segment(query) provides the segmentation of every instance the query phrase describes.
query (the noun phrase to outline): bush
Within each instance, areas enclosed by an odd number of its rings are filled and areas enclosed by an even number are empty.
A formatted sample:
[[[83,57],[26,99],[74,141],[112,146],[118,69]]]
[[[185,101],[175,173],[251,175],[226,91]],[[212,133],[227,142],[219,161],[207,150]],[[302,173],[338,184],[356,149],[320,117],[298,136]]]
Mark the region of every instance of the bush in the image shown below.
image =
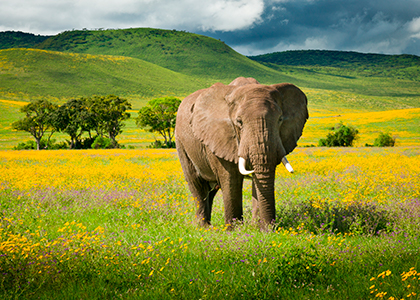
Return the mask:
[[[395,144],[396,140],[397,139],[393,137],[388,133],[382,133],[382,131],[379,135],[379,137],[375,139],[374,144],[373,146],[378,147],[393,147]]]
[[[155,149],[162,148],[175,148],[176,146],[176,145],[175,141],[168,142],[166,143],[159,140],[156,140],[150,144],[150,145],[146,147],[149,148]]]
[[[62,142],[58,143],[57,144],[55,139],[51,139],[48,143],[46,139],[41,139],[40,144],[40,149],[43,150],[51,150],[66,149],[70,148],[67,142]],[[17,150],[36,150],[37,146],[35,141],[32,140],[30,141],[20,143],[12,149]]]
[[[96,149],[107,149],[118,148],[118,144],[116,144],[113,140],[106,137],[98,136],[94,139],[94,140],[92,144],[91,143],[91,148]]]
[[[30,150],[37,149],[36,146],[36,142],[34,141],[28,141],[26,142],[22,142],[18,144],[18,145],[13,148],[15,150]],[[41,149],[43,148],[41,147],[40,147]]]
[[[349,147],[353,145],[353,143],[357,138],[359,131],[353,127],[347,126],[342,123],[339,124],[339,125],[334,128],[332,128],[333,132],[328,134],[326,138],[327,139],[320,139],[319,142],[319,146],[336,147]]]

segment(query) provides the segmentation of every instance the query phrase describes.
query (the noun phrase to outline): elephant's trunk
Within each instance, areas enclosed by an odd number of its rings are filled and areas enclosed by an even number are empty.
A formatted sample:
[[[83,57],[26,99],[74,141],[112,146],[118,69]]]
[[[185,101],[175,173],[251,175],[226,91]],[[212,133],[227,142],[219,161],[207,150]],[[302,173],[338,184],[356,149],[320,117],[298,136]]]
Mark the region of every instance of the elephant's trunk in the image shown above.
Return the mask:
[[[275,169],[267,172],[255,172],[253,175],[253,199],[257,201],[256,205],[258,206],[256,208],[259,213],[259,218],[263,226],[267,226],[271,224],[275,221],[276,216],[275,203],[275,198],[274,191],[275,187],[274,183],[275,179]]]

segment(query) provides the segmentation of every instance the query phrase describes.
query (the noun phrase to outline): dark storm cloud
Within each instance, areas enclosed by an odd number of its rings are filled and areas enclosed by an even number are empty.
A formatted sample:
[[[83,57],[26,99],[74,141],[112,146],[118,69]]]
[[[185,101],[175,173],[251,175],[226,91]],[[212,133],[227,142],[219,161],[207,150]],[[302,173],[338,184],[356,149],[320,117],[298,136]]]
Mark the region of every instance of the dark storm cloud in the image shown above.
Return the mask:
[[[420,0],[252,0],[211,0],[205,1],[185,0],[15,0],[2,3],[0,11],[0,31],[11,30],[29,32],[37,34],[56,34],[66,30],[77,29],[149,27],[184,30],[211,36],[222,40],[239,52],[248,55],[295,49],[323,49],[396,54],[403,53],[420,54]]]
[[[261,18],[263,21],[246,30],[240,30],[228,32],[215,32],[209,34],[222,40],[244,54],[255,54],[295,49],[315,49],[348,50],[364,52],[387,53],[391,54],[408,53],[420,55],[420,1],[414,0],[391,1],[387,0],[361,0],[351,1],[316,0],[312,1],[267,1]]]

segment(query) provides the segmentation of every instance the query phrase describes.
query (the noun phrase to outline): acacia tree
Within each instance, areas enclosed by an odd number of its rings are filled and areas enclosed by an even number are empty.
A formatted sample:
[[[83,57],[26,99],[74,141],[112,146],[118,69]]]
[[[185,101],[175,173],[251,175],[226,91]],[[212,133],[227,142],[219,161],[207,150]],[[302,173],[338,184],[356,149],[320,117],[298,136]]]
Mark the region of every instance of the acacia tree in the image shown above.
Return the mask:
[[[147,128],[151,132],[158,132],[164,139],[165,146],[168,148],[174,147],[173,139],[176,119],[176,114],[179,106],[181,102],[181,100],[175,97],[167,97],[163,98],[159,98],[149,101],[147,106],[145,106],[139,110],[138,116],[136,119],[136,124],[141,128]]]
[[[54,127],[52,123],[52,116],[58,107],[58,106],[52,103],[47,100],[37,100],[26,105],[21,108],[21,112],[25,114],[24,118],[13,123],[12,124],[12,128],[16,130],[23,131],[27,131],[35,138],[37,146],[37,150],[40,150],[40,143],[42,138],[47,130],[51,130],[50,138],[54,131]]]
[[[95,96],[90,99],[91,103],[90,108],[90,113],[98,136],[102,136],[106,133],[111,140],[117,145],[116,136],[121,133],[124,126],[123,120],[124,121],[131,117],[127,110],[131,109],[131,104],[127,100],[114,95],[109,95],[105,97],[103,96]]]

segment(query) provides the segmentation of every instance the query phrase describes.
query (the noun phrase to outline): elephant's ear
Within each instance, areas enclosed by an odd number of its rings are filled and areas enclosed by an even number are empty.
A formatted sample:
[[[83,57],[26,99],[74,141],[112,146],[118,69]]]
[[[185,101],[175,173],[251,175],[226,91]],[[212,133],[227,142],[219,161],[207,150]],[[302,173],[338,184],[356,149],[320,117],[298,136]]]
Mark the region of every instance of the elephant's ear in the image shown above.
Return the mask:
[[[215,84],[200,95],[197,99],[193,108],[191,124],[194,135],[205,145],[207,146],[212,153],[219,157],[232,162],[237,162],[238,145],[234,128],[229,115],[229,106],[225,99],[226,96],[235,88],[219,84]]]
[[[279,104],[283,113],[283,122],[280,128],[280,136],[284,147],[286,151],[286,155],[291,152],[297,145],[297,140],[301,137],[304,126],[309,116],[307,108],[307,97],[300,89],[293,85],[288,83],[283,83],[281,84],[272,85],[280,92],[280,97]]]

